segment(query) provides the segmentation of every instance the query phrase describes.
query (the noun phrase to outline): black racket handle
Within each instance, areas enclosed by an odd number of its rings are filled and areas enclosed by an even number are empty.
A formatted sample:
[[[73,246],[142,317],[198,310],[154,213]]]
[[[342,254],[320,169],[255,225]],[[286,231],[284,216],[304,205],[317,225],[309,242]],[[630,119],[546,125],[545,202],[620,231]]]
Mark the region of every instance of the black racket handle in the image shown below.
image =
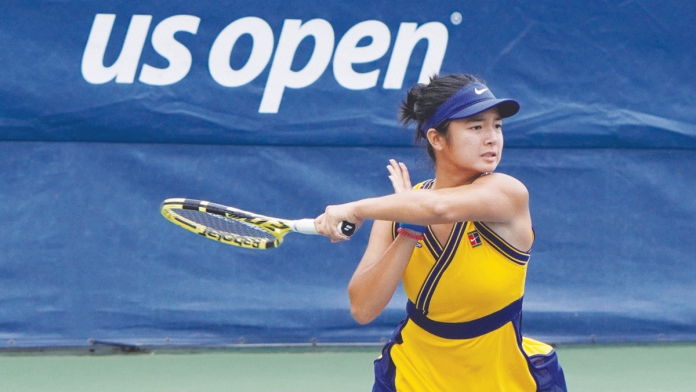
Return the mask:
[[[356,225],[350,222],[344,221],[339,224],[340,231],[345,235],[349,237],[353,235],[354,234],[356,229]]]

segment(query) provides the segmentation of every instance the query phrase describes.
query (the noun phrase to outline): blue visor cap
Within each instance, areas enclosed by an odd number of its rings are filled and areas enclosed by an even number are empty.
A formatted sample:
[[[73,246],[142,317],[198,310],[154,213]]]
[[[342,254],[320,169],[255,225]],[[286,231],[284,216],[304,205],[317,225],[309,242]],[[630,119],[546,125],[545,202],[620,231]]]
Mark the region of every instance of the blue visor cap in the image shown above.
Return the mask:
[[[421,129],[422,134],[425,135],[428,129],[435,128],[445,120],[466,118],[485,111],[493,107],[498,107],[499,113],[502,118],[511,117],[519,111],[520,106],[517,101],[510,99],[496,99],[488,87],[480,83],[469,83],[460,89],[436,109],[435,113],[422,124]]]

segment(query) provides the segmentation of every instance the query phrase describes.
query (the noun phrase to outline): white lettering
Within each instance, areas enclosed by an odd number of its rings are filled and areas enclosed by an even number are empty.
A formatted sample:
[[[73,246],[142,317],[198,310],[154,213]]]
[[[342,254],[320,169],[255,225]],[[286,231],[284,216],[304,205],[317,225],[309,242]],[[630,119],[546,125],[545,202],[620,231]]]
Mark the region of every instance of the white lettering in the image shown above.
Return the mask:
[[[176,15],[168,18],[159,23],[153,31],[152,40],[152,46],[156,52],[169,61],[169,67],[162,69],[156,68],[144,63],[140,75],[139,80],[145,84],[161,86],[173,84],[183,79],[189,72],[192,62],[192,56],[188,49],[182,44],[175,39],[174,35],[181,30],[196,35],[200,22],[200,18],[188,15]]]
[[[303,88],[315,82],[323,73],[331,59],[334,46],[334,32],[332,26],[324,19],[315,19],[302,24],[300,20],[287,19],[284,23],[263,96],[259,110],[260,113],[277,113],[286,87],[295,88]],[[314,37],[315,43],[313,53],[304,68],[298,71],[292,71],[291,66],[297,49],[302,40],[310,36]]]
[[[391,37],[388,27],[383,22],[371,20],[359,23],[348,30],[337,45],[333,60],[333,71],[336,81],[345,88],[353,90],[367,89],[376,86],[380,70],[376,69],[365,73],[359,73],[354,71],[351,64],[366,63],[377,60],[383,56],[389,48]],[[371,37],[372,41],[368,46],[357,47],[358,42],[365,37]]]
[[[446,51],[448,40],[448,31],[445,25],[438,22],[431,22],[425,24],[418,28],[416,23],[402,23],[399,29],[390,61],[386,74],[383,86],[386,89],[401,89],[407,68],[414,48],[421,39],[426,39],[428,42],[428,47],[418,80],[418,83],[428,83],[430,76],[439,72]]]
[[[224,87],[237,87],[245,85],[257,78],[271,61],[270,69],[259,108],[259,113],[277,113],[286,88],[299,89],[309,86],[319,79],[333,57],[333,75],[338,84],[349,90],[362,90],[376,87],[381,69],[358,72],[353,68],[353,64],[366,64],[380,59],[388,52],[392,36],[388,27],[382,22],[375,20],[360,22],[348,30],[336,45],[333,27],[324,19],[315,19],[305,22],[295,19],[285,19],[274,54],[274,33],[267,22],[257,17],[244,17],[229,24],[217,36],[210,49],[207,67],[213,80]],[[103,84],[115,79],[116,83],[133,83],[152,19],[151,15],[133,15],[117,60],[108,67],[104,65],[104,58],[116,18],[115,14],[96,14],[82,58],[81,71],[85,81],[94,84]],[[427,83],[430,76],[440,71],[448,43],[448,30],[441,22],[429,22],[418,27],[417,23],[400,23],[383,82],[383,89],[401,89],[415,47],[424,39],[428,42],[418,79],[418,83]],[[180,81],[189,73],[193,62],[192,52],[175,38],[176,33],[183,32],[197,35],[201,19],[191,15],[176,15],[163,20],[153,29],[152,48],[170,64],[165,68],[157,68],[148,64],[143,65],[139,78],[142,83],[155,86],[171,85]],[[244,34],[250,35],[253,41],[249,57],[241,68],[233,69],[231,63],[233,48]],[[306,39],[313,39],[314,47],[307,63],[301,70],[292,70],[299,45]],[[366,38],[372,39],[367,45],[357,46]]]
[[[112,14],[96,14],[83,56],[81,67],[82,75],[87,82],[94,84],[104,84],[115,78],[117,83],[133,83],[139,61],[149,28],[152,16],[146,15],[134,15],[131,20],[122,49],[117,60],[109,67],[105,67],[103,63],[104,56],[116,16]]]
[[[252,81],[264,70],[272,55],[274,43],[272,28],[262,19],[255,17],[244,17],[230,24],[218,35],[212,46],[209,57],[209,71],[213,79],[222,86],[229,87],[235,87],[244,85]],[[251,53],[245,65],[239,70],[232,69],[230,65],[230,57],[234,46],[239,38],[245,34],[250,34],[253,40],[253,45]]]

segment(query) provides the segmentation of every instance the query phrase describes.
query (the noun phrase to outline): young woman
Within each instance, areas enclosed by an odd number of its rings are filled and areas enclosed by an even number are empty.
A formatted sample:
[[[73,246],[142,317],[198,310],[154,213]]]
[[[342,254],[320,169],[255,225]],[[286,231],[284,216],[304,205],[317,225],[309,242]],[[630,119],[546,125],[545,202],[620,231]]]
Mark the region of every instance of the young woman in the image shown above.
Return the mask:
[[[417,123],[417,140],[424,139],[435,169],[435,178],[412,187],[406,166],[391,159],[388,167],[395,194],[330,207],[314,221],[318,231],[336,241],[346,240],[337,228],[339,221],[350,221],[359,225],[366,219],[375,220],[366,251],[348,286],[352,314],[359,323],[368,323],[384,309],[401,281],[408,297],[407,318],[397,328],[376,363],[374,391],[507,391],[566,391],[564,377],[552,346],[523,337],[520,331],[522,302],[529,251],[534,240],[526,187],[514,177],[494,172],[501,159],[503,146],[502,121],[519,111],[518,102],[508,99],[497,99],[483,82],[469,75],[451,75],[432,78],[428,85],[420,84],[412,88],[402,106],[401,118],[404,124]]]

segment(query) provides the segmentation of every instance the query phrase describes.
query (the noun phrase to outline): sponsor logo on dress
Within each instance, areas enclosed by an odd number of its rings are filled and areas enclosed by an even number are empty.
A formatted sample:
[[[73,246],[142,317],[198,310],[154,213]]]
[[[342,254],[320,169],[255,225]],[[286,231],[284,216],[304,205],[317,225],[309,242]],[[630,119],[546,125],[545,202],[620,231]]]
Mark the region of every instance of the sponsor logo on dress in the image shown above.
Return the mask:
[[[481,245],[482,243],[480,237],[480,236],[477,230],[474,231],[466,233],[471,246],[473,247],[477,247]]]

